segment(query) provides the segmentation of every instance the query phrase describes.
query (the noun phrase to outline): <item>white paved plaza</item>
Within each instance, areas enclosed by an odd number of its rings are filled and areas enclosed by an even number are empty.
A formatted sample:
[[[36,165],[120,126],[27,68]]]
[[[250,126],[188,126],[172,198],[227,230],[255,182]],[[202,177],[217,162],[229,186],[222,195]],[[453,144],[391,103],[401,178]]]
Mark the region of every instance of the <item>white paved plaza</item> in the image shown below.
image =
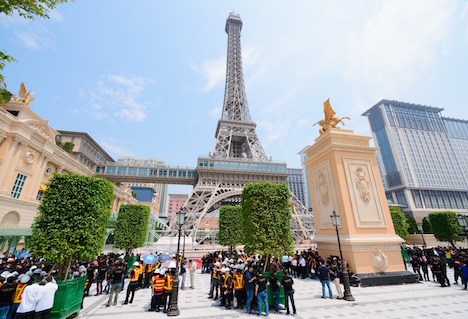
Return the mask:
[[[352,292],[356,302],[349,302],[341,300],[321,299],[321,285],[318,280],[304,279],[295,279],[295,297],[297,312],[296,318],[306,319],[323,318],[329,319],[338,318],[468,318],[468,292],[462,289],[460,284],[445,288],[441,288],[438,284],[431,282],[407,285],[358,288],[352,287]],[[133,304],[121,305],[125,298],[126,288],[119,296],[119,301],[116,307],[105,307],[107,300],[107,295],[85,297],[84,308],[80,314],[80,318],[105,319],[132,318],[144,319],[149,318],[166,318],[166,314],[147,311],[150,300],[150,289],[140,290],[136,292]],[[219,302],[208,299],[209,275],[196,273],[196,290],[189,289],[181,291],[179,297],[180,318],[253,318],[254,316],[245,314],[245,310],[226,310],[222,307],[218,307]],[[287,318],[283,309],[282,314],[270,313],[270,318]],[[453,275],[450,271],[449,277],[453,283]],[[95,285],[92,286],[91,293],[95,293]],[[334,285],[332,287],[334,293]]]

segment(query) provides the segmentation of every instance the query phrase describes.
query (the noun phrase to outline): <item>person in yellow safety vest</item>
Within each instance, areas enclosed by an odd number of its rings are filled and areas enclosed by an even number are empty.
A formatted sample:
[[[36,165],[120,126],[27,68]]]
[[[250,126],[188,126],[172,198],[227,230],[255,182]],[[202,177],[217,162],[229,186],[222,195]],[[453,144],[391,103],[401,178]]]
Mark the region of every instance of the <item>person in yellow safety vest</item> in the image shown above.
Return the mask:
[[[225,296],[226,286],[225,288],[226,267],[222,267],[221,269],[221,273],[219,278],[220,284],[220,295],[221,299],[219,307],[220,306],[226,306],[226,300]]]
[[[209,299],[212,299],[215,293],[214,301],[218,299],[219,283],[218,275],[220,271],[219,266],[220,268],[220,263],[218,262],[216,262],[213,267],[212,271],[211,272],[211,279],[210,288]]]
[[[24,290],[25,288],[28,284],[30,280],[30,276],[26,275],[23,275],[20,280],[20,281],[17,285],[15,292],[13,296],[13,301],[11,305],[10,309],[8,313],[7,318],[15,318],[17,310],[21,302],[21,298]]]
[[[151,308],[147,311],[153,311],[160,312],[160,307],[163,306],[163,302],[164,288],[166,280],[166,278],[165,274],[162,274],[160,270],[156,268],[154,276],[152,278],[152,284],[151,282],[152,290]]]
[[[134,298],[136,288],[138,287],[140,271],[139,264],[139,262],[134,262],[133,267],[130,271],[129,274],[130,282],[127,289],[126,298],[124,304],[132,303]],[[132,295],[130,301],[129,300],[130,292]]]
[[[233,286],[234,284],[232,278],[231,271],[232,270],[228,267],[227,266],[226,273],[224,280],[225,294],[226,305],[226,309],[231,309],[231,302],[233,298]]]
[[[138,284],[138,288],[137,290],[143,287],[144,285],[144,273],[145,275],[144,267],[145,269],[144,264],[142,260],[140,260],[139,263],[139,273]]]
[[[153,277],[154,264],[146,264],[145,267],[145,275],[144,284],[143,288],[149,288],[151,283],[152,275]]]
[[[237,302],[237,309],[243,309],[244,299],[244,277],[240,268],[238,268],[234,270],[234,291]]]
[[[172,294],[174,275],[170,272],[166,275],[165,282],[163,289],[163,299],[164,297],[163,304],[163,308],[164,308],[163,312],[166,313],[170,310],[169,309],[171,301],[171,292]],[[175,271],[178,269],[176,268],[173,270]]]

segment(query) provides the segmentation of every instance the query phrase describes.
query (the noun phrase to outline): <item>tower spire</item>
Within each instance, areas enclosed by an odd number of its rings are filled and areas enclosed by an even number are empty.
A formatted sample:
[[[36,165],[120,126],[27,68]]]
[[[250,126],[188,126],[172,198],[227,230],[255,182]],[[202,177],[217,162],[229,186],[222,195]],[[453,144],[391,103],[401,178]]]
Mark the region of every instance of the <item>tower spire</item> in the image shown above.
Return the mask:
[[[215,136],[217,140],[212,157],[219,158],[245,158],[268,161],[267,157],[255,131],[256,125],[251,119],[250,113],[247,101],[243,75],[241,44],[241,40],[242,20],[236,12],[232,11],[229,15],[226,21],[225,30],[228,36],[226,76],[224,102],[222,114],[218,124]]]

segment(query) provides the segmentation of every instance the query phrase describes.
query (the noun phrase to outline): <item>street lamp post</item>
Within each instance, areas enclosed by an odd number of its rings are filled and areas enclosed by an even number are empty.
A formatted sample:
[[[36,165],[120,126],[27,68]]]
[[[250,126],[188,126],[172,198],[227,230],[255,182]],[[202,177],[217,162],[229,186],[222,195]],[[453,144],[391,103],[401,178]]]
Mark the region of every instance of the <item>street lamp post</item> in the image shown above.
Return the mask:
[[[463,227],[465,235],[467,242],[468,244],[468,231],[467,220],[467,216],[466,216],[462,214],[458,214],[457,218],[458,220],[459,225]]]
[[[335,226],[337,237],[340,256],[341,262],[341,271],[343,280],[344,290],[344,300],[349,301],[355,301],[355,298],[352,296],[350,288],[349,274],[347,270],[345,269],[340,240],[338,227],[340,226],[340,216],[334,211],[333,210],[333,214],[329,216],[331,217],[333,226]]]
[[[183,233],[184,237],[183,242],[183,250],[182,257],[185,257],[185,243],[186,237],[188,234],[187,229],[186,231],[187,226],[185,223],[182,228]]]
[[[424,237],[423,224],[421,223],[417,223],[417,227],[420,232],[422,238],[423,244],[424,249],[426,246],[425,238]]]
[[[170,316],[178,316],[180,313],[178,306],[178,296],[179,278],[178,274],[179,270],[179,265],[178,265],[180,257],[180,244],[181,230],[185,220],[185,212],[181,210],[177,214],[178,235],[178,239],[176,259],[176,273],[174,277],[172,290],[171,294],[170,309],[167,315]]]

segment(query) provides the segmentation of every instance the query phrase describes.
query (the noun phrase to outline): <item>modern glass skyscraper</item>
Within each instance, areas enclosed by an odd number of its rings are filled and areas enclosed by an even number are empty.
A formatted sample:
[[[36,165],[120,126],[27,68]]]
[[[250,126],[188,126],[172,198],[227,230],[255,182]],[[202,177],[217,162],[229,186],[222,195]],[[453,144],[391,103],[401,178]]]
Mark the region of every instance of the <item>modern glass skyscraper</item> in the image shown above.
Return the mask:
[[[403,211],[408,214],[413,214],[418,221],[431,212],[445,210],[468,213],[468,121],[441,117],[442,108],[433,107],[388,100],[382,100],[364,113],[363,116],[367,116],[370,124],[375,144],[379,149],[377,153],[377,159],[388,201],[402,206]]]
[[[288,186],[290,190],[303,205],[306,206],[306,197],[304,191],[304,182],[302,169],[288,168],[287,167],[288,176],[286,181]]]

